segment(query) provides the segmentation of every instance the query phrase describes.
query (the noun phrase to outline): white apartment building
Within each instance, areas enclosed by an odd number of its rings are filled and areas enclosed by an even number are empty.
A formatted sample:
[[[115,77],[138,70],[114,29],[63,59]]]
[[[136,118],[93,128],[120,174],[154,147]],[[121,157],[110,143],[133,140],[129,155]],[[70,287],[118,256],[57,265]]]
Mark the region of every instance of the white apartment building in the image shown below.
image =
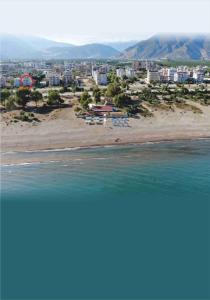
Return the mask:
[[[193,80],[194,78],[197,83],[202,83],[204,80],[204,72],[200,70],[193,70]]]
[[[183,83],[185,82],[189,79],[190,75],[189,77],[189,72],[185,70],[181,71],[183,70],[177,70],[177,71],[174,75],[174,82]]]
[[[72,75],[71,71],[67,70],[68,71],[65,71],[62,77],[62,78],[64,85],[67,85],[71,83],[72,81]]]
[[[128,78],[133,78],[135,75],[135,73],[133,69],[131,68],[126,68],[125,73]]]
[[[56,86],[60,85],[60,75],[56,73],[48,73],[47,78],[49,82],[49,85],[52,86]]]
[[[176,68],[168,68],[167,71],[167,81],[174,81],[174,76],[176,72]]]
[[[94,70],[96,71],[93,71],[93,75],[94,81],[95,81],[97,85],[107,85],[107,74],[105,73],[99,72],[98,70]]]
[[[159,82],[160,80],[160,75],[158,71],[149,71],[148,69],[147,74],[146,82],[148,83],[155,82]]]
[[[116,68],[116,73],[117,77],[122,78],[125,76],[126,76],[126,74],[125,69],[121,68],[117,69]]]

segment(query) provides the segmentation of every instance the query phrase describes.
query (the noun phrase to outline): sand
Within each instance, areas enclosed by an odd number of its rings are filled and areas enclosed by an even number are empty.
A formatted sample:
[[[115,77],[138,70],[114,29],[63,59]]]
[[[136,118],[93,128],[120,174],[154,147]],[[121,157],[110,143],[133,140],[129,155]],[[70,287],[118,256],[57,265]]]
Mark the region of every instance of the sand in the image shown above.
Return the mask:
[[[203,106],[196,104],[204,113],[195,113],[191,111],[178,109],[177,108],[173,111],[157,110],[153,109],[153,117],[141,117],[136,119],[132,118],[129,119],[129,127],[117,127],[113,126],[111,120],[107,122],[106,127],[102,125],[87,125],[83,119],[76,118],[72,107],[58,109],[46,115],[37,115],[41,122],[34,125],[28,122],[8,123],[9,113],[3,113],[1,120],[1,152],[37,150],[63,148],[100,146],[118,144],[136,143],[172,140],[206,138],[210,138],[210,106]]]

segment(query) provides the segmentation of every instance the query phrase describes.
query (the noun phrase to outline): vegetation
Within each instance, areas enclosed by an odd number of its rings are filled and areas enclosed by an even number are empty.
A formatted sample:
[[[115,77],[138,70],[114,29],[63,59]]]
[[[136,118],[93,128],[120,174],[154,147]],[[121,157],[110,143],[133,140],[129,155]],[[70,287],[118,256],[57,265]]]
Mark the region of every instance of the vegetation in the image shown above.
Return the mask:
[[[34,90],[36,91],[32,91],[30,97],[30,99],[36,103],[36,108],[37,106],[38,101],[39,101],[43,99],[42,94],[38,91]]]
[[[59,106],[64,102],[62,98],[60,96],[59,92],[56,90],[51,90],[48,92],[48,96],[47,103],[49,106],[55,106],[59,105]]]
[[[88,104],[91,103],[92,100],[88,92],[86,91],[84,91],[81,96],[79,100],[80,104],[81,104],[82,108],[87,109],[88,109]]]
[[[94,87],[93,91],[93,95],[95,102],[96,103],[100,102],[101,96],[101,91],[97,85],[96,87]]]
[[[11,94],[9,90],[7,89],[4,89],[0,90],[0,100],[3,105],[5,105],[5,100],[9,98]]]

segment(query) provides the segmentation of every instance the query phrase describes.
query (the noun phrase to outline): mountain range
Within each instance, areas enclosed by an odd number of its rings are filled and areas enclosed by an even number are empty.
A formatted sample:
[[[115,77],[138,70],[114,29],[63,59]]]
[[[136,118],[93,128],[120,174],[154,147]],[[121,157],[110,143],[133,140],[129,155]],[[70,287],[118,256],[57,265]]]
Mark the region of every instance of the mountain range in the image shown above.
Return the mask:
[[[210,35],[206,35],[202,34],[198,35],[156,35],[146,40],[138,42],[137,41],[113,42],[101,44],[97,43],[89,44],[78,46],[67,43],[58,42],[40,37],[22,36],[17,36],[6,34],[0,34],[0,56],[1,60],[24,59],[110,59],[114,58],[131,59],[158,59],[187,60],[199,60],[210,59]]]
[[[156,35],[146,40],[140,42],[135,45],[128,48],[121,54],[121,58],[132,59],[161,59],[184,60],[206,60],[210,59],[210,35],[199,34],[201,35],[163,35]]]

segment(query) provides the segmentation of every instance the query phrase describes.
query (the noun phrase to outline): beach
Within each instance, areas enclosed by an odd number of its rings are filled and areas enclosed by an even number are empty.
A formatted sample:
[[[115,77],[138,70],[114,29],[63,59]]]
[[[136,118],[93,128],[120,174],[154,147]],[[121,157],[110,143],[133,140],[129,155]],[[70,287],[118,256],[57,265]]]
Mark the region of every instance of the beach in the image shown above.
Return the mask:
[[[8,113],[11,117],[12,112],[3,114],[1,120],[1,151],[4,152],[34,151],[39,150],[81,147],[101,146],[123,144],[152,142],[189,139],[210,138],[210,107],[197,104],[193,105],[201,109],[202,113],[196,113],[192,111],[177,108],[173,111],[168,111],[152,108],[153,117],[149,117],[129,118],[129,127],[117,127],[113,125],[111,120],[107,119],[106,126],[100,125],[87,125],[83,119],[76,118],[75,114],[72,107],[57,109],[45,115],[41,115],[36,114],[41,122],[37,123],[22,122],[14,123],[8,122]]]

